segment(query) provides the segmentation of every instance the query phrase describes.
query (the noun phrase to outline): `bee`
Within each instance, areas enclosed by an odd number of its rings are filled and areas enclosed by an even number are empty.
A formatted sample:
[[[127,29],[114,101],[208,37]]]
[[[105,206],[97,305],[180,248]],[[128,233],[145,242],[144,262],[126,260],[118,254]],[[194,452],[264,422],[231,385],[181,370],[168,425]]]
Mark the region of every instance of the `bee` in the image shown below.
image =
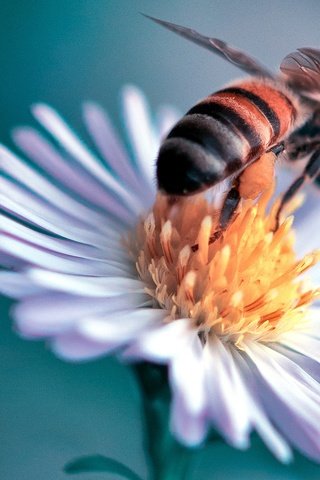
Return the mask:
[[[309,182],[320,179],[320,49],[308,48],[301,48],[285,57],[280,66],[280,73],[275,75],[249,55],[218,39],[204,36],[194,30],[151,17],[146,17],[187,39],[217,54],[246,72],[250,77],[236,82],[208,96],[190,109],[172,129],[164,140],[160,148],[157,160],[157,184],[161,192],[172,197],[187,196],[201,192],[226,180],[230,180],[230,186],[223,201],[220,213],[218,233],[211,241],[219,237],[232,220],[242,198],[256,199],[273,181],[275,160],[284,151],[289,162],[304,159],[306,163],[302,173],[283,194],[277,215],[275,230],[279,225],[280,214],[284,207],[303,185]]]

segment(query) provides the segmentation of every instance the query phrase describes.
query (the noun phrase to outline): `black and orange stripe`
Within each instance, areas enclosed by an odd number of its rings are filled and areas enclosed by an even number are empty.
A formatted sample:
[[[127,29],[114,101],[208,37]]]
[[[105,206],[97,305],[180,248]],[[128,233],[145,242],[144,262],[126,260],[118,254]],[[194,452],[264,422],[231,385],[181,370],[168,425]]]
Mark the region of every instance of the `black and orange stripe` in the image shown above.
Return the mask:
[[[273,131],[273,135],[272,140],[276,141],[280,134],[280,119],[274,109],[269,106],[269,105],[263,98],[252,92],[243,88],[232,87],[234,88],[228,88],[220,91],[215,95],[224,94],[234,97],[232,98],[237,99],[238,103],[243,103],[244,99],[248,100],[260,113],[264,115],[267,121],[271,126]]]
[[[189,110],[171,131],[161,147],[157,164],[157,175],[159,188],[170,194],[186,194],[195,193],[219,182],[238,171],[259,157],[270,148],[280,142],[289,131],[294,123],[296,115],[295,109],[290,99],[281,91],[269,83],[254,81],[243,81],[235,85],[212,94]]]

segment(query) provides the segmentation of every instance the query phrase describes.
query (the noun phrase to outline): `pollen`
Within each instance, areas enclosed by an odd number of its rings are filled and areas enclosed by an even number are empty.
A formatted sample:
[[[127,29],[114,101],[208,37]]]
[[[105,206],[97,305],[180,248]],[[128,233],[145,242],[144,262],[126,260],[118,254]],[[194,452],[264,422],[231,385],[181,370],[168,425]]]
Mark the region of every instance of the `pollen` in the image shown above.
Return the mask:
[[[165,309],[167,313],[166,322],[174,321],[180,318],[189,318],[191,326],[198,329],[199,334],[204,341],[215,335],[226,341],[234,343],[239,349],[247,339],[268,342],[277,341],[280,335],[296,328],[308,319],[308,311],[311,303],[320,296],[320,289],[312,288],[303,274],[320,260],[320,251],[314,251],[301,259],[297,258],[294,247],[293,217],[288,214],[298,206],[299,200],[297,196],[287,209],[278,229],[274,231],[279,200],[271,201],[272,191],[268,190],[258,201],[243,200],[234,219],[227,229],[220,235],[218,225],[219,209],[202,195],[179,199],[174,202],[159,194],[150,213],[140,221],[129,240],[130,252],[136,264],[137,271],[145,286],[145,291],[152,299],[155,307]]]

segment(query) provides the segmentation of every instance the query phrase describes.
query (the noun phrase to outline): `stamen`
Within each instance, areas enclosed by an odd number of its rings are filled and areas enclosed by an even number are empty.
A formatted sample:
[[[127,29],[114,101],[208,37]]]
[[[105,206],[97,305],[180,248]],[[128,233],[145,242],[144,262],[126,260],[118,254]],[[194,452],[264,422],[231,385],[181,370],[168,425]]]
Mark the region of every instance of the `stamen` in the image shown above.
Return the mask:
[[[273,289],[263,295],[253,302],[248,305],[244,305],[244,310],[245,312],[249,312],[255,310],[257,310],[270,302],[275,299],[278,295],[277,289]]]
[[[240,350],[247,337],[265,342],[276,341],[280,335],[299,326],[307,318],[309,305],[320,296],[320,288],[314,288],[298,277],[320,260],[320,251],[313,252],[298,261],[294,251],[294,233],[292,229],[293,216],[283,219],[277,231],[272,232],[279,205],[278,199],[269,210],[268,205],[272,194],[272,190],[264,193],[256,203],[251,200],[243,201],[233,222],[222,233],[218,226],[219,210],[202,195],[171,202],[159,194],[152,211],[138,226],[129,246],[137,266],[137,270],[146,287],[145,291],[156,304],[168,312],[166,322],[189,317],[191,325],[197,329],[203,341],[209,341],[216,335],[235,344]],[[287,210],[294,208],[296,201],[291,203]]]
[[[233,308],[234,307],[239,307],[243,299],[243,292],[240,290],[236,292],[231,296],[230,302]]]
[[[310,290],[302,294],[299,301],[297,302],[296,307],[297,308],[304,305],[309,304],[313,301],[319,298],[320,298],[320,289],[315,289],[317,290]]]
[[[160,241],[163,253],[167,263],[172,265],[173,260],[171,247],[170,240],[171,242],[172,230],[172,225],[170,220],[167,220],[163,226],[161,230],[160,237]]]
[[[179,253],[178,257],[177,272],[177,278],[178,284],[181,284],[182,280],[186,273],[187,266],[191,253],[191,249],[189,245],[186,245]]]
[[[200,261],[203,265],[207,264],[208,260],[209,241],[211,232],[212,224],[212,220],[210,216],[206,216],[202,221],[197,241],[199,247],[198,250],[199,254],[198,255]]]
[[[262,323],[266,322],[270,323],[276,320],[278,320],[283,316],[284,312],[280,310],[261,316],[260,318],[260,322]]]
[[[144,223],[144,228],[146,236],[147,242],[147,243],[151,257],[155,257],[156,255],[155,234],[154,236],[155,228],[155,221],[153,213],[150,213],[146,219]]]
[[[196,282],[196,276],[197,278],[196,272],[192,271],[189,271],[186,275],[184,279],[184,283],[183,283],[185,295],[188,300],[193,303],[195,303],[194,296],[194,289]]]

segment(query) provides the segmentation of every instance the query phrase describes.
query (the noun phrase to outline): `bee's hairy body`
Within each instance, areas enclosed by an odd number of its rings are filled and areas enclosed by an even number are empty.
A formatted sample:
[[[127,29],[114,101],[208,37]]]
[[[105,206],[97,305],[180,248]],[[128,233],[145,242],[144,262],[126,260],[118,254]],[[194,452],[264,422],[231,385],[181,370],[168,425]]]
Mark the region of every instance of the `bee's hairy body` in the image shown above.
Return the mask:
[[[220,182],[243,169],[289,135],[299,120],[296,98],[291,92],[275,82],[250,78],[234,84],[209,96],[189,110],[185,116],[175,125],[163,143],[159,153],[157,165],[157,175],[159,188],[168,194],[175,195],[189,195],[203,190]]]
[[[157,161],[157,183],[161,192],[174,198],[191,195],[207,189],[228,179],[230,184],[221,207],[218,230],[211,241],[218,239],[230,223],[243,197],[255,199],[272,184],[274,177],[274,164],[277,157],[285,150],[288,162],[303,159],[307,160],[302,172],[283,194],[278,208],[274,230],[279,227],[282,209],[306,183],[320,184],[320,49],[305,46],[289,54],[282,60],[279,73],[275,75],[249,55],[219,39],[205,36],[192,29],[154,18],[148,17],[162,26],[224,58],[251,76],[211,95],[195,106],[175,125],[161,146]]]

